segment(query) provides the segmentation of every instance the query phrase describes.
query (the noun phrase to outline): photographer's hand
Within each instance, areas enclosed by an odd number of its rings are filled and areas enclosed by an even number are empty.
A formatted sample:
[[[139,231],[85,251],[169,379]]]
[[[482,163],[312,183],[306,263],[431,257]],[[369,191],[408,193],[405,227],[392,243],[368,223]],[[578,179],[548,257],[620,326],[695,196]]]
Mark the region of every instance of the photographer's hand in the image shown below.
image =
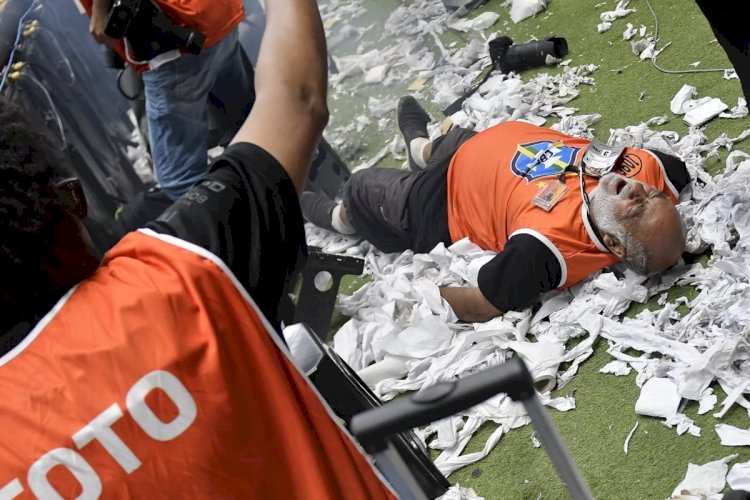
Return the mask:
[[[111,47],[116,43],[116,40],[108,36],[104,32],[107,18],[112,4],[112,0],[93,0],[90,24],[90,32],[96,41],[101,44],[105,44]]]

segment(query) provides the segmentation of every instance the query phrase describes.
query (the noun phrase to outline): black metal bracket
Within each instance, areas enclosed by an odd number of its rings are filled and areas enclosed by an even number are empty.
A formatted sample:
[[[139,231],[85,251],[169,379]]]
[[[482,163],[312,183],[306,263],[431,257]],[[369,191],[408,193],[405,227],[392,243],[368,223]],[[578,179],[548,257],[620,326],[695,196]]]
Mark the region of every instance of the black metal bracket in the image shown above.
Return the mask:
[[[336,301],[341,279],[344,275],[361,275],[364,268],[364,260],[357,257],[326,253],[315,247],[310,247],[307,262],[302,272],[302,281],[298,299],[293,318],[293,323],[306,323],[322,340],[326,337]],[[331,285],[321,290],[316,287],[315,280],[319,273],[330,272],[330,281],[325,285]]]

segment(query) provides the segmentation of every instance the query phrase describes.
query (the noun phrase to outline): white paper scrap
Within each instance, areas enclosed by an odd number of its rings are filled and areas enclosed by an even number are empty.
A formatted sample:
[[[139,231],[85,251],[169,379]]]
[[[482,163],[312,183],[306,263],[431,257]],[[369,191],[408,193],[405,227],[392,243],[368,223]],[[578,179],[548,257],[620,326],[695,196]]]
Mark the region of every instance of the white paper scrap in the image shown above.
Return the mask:
[[[382,83],[385,78],[386,74],[388,70],[388,65],[383,64],[373,67],[367,71],[364,81],[367,83]]]
[[[363,382],[369,386],[373,386],[384,379],[391,378],[400,378],[408,373],[408,369],[403,359],[388,356],[380,361],[372,364],[356,373],[361,378]]]
[[[750,379],[743,380],[735,387],[729,391],[725,399],[722,403],[722,410],[714,414],[714,417],[718,418],[722,418],[727,412],[731,408],[732,404],[742,398],[742,396],[747,388],[750,386]]]
[[[748,108],[746,99],[742,97],[738,97],[738,102],[736,106],[732,107],[729,112],[720,113],[719,117],[724,118],[733,118],[731,119],[741,118],[748,115]]]
[[[636,11],[635,9],[631,9],[625,8],[629,5],[629,0],[620,0],[617,5],[614,11],[610,11],[604,12],[600,14],[600,19],[603,21],[610,22],[614,20],[625,16],[628,14]]]
[[[603,21],[597,25],[597,30],[600,34],[601,33],[608,31],[612,27],[612,23],[608,21]]]
[[[471,19],[463,18],[456,19],[450,18],[447,24],[450,28],[463,32],[474,31],[481,31],[486,29],[493,25],[497,21],[500,16],[497,12],[485,12]]]
[[[740,78],[738,76],[735,69],[725,69],[723,75],[723,79],[727,80],[738,79]]]
[[[694,127],[702,125],[709,121],[713,118],[717,116],[729,107],[718,98],[713,98],[708,102],[686,113],[684,119],[687,124]]]
[[[727,446],[750,446],[750,429],[741,429],[731,425],[725,424],[716,424],[715,429],[720,438],[721,444]]]
[[[656,52],[656,40],[649,38],[647,40],[647,44],[643,51],[640,53],[639,58],[643,60],[651,59],[658,55],[658,54],[663,48]]]
[[[697,91],[695,87],[687,84],[685,84],[677,93],[672,99],[670,103],[670,111],[677,115],[683,114],[687,111],[684,108],[686,102],[697,94]]]
[[[629,454],[628,453],[629,443],[631,439],[639,425],[639,421],[636,421],[635,425],[633,427],[630,431],[625,440],[623,448],[625,455]]]
[[[536,389],[541,393],[545,393],[551,391],[555,386],[557,378],[557,370],[565,350],[564,346],[560,343],[542,342],[530,343],[532,342],[520,342],[514,341],[508,343],[508,347],[516,352],[525,363],[533,379]]]
[[[478,496],[475,491],[471,488],[461,487],[459,483],[456,483],[449,488],[444,494],[435,500],[484,500],[484,497]]]
[[[682,413],[677,413],[667,418],[661,423],[669,428],[676,427],[677,435],[682,435],[687,433],[696,437],[701,437],[701,428],[695,425],[692,419],[691,419]]]
[[[542,445],[538,437],[538,434],[535,430],[531,435],[532,444],[534,448],[541,448]]]
[[[546,9],[547,5],[547,0],[512,0],[512,3],[510,12],[510,16],[514,23],[517,23],[534,15]]]
[[[632,50],[635,55],[639,55],[643,53],[648,47],[650,47],[652,42],[648,39],[640,39],[636,40],[630,40]]]
[[[726,477],[728,469],[728,463],[736,458],[737,454],[733,454],[722,459],[701,465],[697,465],[690,463],[684,480],[676,487],[672,494],[672,499],[681,495],[693,495],[701,498],[705,498],[718,493],[724,489],[726,482]]]
[[[676,414],[682,397],[677,393],[677,387],[670,379],[654,377],[648,380],[641,389],[641,393],[635,405],[635,412],[641,415],[666,418]]]
[[[750,491],[750,461],[736,464],[732,467],[727,475],[727,483],[732,490],[741,490]]]
[[[717,396],[712,392],[714,391],[709,387],[701,397],[699,401],[699,407],[698,414],[702,415],[709,412],[714,408],[718,400]]]
[[[491,435],[486,442],[484,447],[481,451],[467,454],[461,456],[460,452],[468,441],[466,438],[462,446],[458,447],[457,450],[452,452],[448,451],[441,453],[435,461],[435,465],[444,475],[448,475],[454,471],[468,464],[473,463],[485,457],[494,448],[504,432],[503,426],[499,426]],[[472,436],[469,433],[468,437]]]
[[[613,360],[599,370],[600,373],[611,374],[618,376],[625,376],[630,374],[632,370],[628,363],[624,361],[618,360]]]
[[[627,23],[626,28],[626,29],[623,33],[623,40],[630,40],[637,32],[637,30],[631,23]]]

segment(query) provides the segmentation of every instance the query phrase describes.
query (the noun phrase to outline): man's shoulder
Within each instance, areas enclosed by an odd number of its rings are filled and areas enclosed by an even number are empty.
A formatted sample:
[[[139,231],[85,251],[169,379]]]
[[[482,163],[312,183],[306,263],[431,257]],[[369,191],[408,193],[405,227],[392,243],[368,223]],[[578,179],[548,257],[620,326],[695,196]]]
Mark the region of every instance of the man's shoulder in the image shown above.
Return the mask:
[[[662,181],[674,197],[679,197],[679,193],[690,183],[690,177],[685,163],[675,155],[654,149],[645,149],[626,148],[621,161],[615,172],[629,178],[633,178],[654,185]]]

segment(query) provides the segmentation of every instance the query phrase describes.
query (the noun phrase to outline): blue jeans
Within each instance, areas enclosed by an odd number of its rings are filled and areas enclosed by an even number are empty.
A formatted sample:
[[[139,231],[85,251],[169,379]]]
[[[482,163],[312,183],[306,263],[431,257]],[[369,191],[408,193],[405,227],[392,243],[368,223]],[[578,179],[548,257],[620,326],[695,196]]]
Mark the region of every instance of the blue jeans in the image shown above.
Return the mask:
[[[186,54],[157,68],[143,73],[151,150],[155,176],[165,193],[172,199],[177,199],[189,190],[207,171],[207,151],[209,147],[209,124],[208,113],[209,105],[218,112],[221,135],[229,136],[234,135],[244,121],[252,105],[254,98],[252,75],[244,64],[236,28],[216,44],[196,55]]]

